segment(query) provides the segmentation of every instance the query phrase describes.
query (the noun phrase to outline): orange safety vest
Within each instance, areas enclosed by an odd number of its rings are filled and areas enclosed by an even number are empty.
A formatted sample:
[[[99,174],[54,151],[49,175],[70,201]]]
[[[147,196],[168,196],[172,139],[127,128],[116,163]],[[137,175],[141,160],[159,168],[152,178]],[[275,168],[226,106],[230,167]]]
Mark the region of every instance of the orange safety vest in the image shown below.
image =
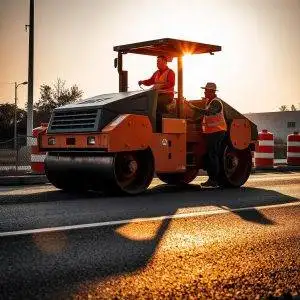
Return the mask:
[[[215,115],[205,116],[203,117],[202,124],[202,129],[203,133],[212,133],[222,131],[227,131],[227,124],[224,116],[223,107],[222,101],[218,98],[217,97],[210,101],[207,99],[205,108],[208,109],[212,101],[219,101],[222,107],[221,112]]]
[[[168,68],[161,74],[157,71],[155,75],[154,82],[154,84],[153,89],[154,89],[159,93],[170,94],[174,94],[174,87],[171,87],[167,89],[162,89],[161,87],[167,83],[167,79],[170,69]]]

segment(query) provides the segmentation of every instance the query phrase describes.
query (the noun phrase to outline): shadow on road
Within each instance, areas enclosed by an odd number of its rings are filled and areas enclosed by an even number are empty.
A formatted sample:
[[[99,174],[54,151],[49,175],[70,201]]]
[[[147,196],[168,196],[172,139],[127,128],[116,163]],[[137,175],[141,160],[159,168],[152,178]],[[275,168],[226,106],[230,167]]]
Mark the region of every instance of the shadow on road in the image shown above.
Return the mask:
[[[111,276],[133,272],[146,267],[153,257],[158,246],[169,227],[171,219],[164,219],[160,224],[154,236],[150,239],[138,240],[127,237],[119,233],[120,225],[78,230],[1,238],[1,247],[0,254],[1,268],[0,279],[2,295],[5,299],[21,298],[26,299],[68,299],[73,294],[78,292],[78,286],[83,283],[99,281]],[[262,212],[254,208],[247,210],[235,210],[242,208],[294,202],[298,199],[270,190],[246,187],[238,189],[227,190],[224,198],[224,190],[202,189],[196,184],[181,188],[164,185],[160,185],[149,190],[142,196],[119,198],[109,198],[96,193],[89,193],[85,195],[70,195],[57,191],[41,192],[34,202],[32,195],[24,196],[12,196],[9,202],[0,195],[0,207],[6,203],[38,203],[35,207],[36,213],[48,211],[46,205],[51,205],[52,212],[56,209],[57,215],[53,214],[51,218],[44,217],[40,219],[39,224],[31,228],[53,226],[52,221],[58,226],[84,223],[82,216],[90,223],[114,220],[166,216],[172,216],[180,209],[202,207],[221,207],[227,209],[247,221],[265,225],[273,225],[273,221],[265,217]],[[19,217],[24,219],[27,209],[19,211]],[[57,201],[57,205],[53,206],[53,201]]]
[[[96,280],[100,281],[107,277],[124,273],[130,273],[145,267],[152,258],[160,241],[167,230],[171,219],[162,222],[154,238],[150,240],[135,241],[125,237],[117,232],[118,226],[65,232],[49,233],[17,237],[9,237],[2,240],[0,253],[1,267],[0,279],[1,285],[1,298],[6,299],[70,299],[71,295],[78,292],[78,285]]]

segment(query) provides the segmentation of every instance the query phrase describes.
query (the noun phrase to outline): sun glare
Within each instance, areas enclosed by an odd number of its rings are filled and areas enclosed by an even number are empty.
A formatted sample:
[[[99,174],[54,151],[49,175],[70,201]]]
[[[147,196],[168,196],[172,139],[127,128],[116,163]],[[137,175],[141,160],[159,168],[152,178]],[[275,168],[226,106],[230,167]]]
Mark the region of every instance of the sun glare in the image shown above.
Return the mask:
[[[197,55],[194,55],[187,51],[183,57],[184,79],[183,78],[184,89],[184,96],[188,99],[197,99],[201,96],[199,94],[199,90],[196,88],[199,83],[199,70],[197,67]]]
[[[116,231],[118,234],[128,239],[138,241],[153,240],[156,236],[159,229],[162,223],[162,221],[149,223],[142,222],[136,223],[132,222],[124,225],[118,228]]]

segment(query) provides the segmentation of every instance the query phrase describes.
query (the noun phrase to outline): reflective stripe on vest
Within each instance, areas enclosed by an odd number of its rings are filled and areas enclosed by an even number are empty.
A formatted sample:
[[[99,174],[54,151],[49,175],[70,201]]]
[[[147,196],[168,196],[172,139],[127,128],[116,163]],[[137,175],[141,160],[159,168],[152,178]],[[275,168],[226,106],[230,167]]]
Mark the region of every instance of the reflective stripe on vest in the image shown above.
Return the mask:
[[[221,112],[215,115],[207,116],[205,116],[203,117],[202,126],[203,133],[212,133],[220,131],[225,131],[227,130],[227,126],[226,121],[224,117],[223,106],[222,101],[218,98],[217,97],[212,100],[209,103],[207,99],[206,105],[206,109],[208,109],[210,105],[211,102],[215,101],[219,101],[219,102],[221,105]]]
[[[155,75],[154,82],[155,82],[153,88],[158,91],[156,92],[163,93],[174,93],[174,87],[171,87],[167,89],[161,89],[161,85],[162,86],[168,83],[167,78],[170,70],[168,67],[161,75],[158,70]]]

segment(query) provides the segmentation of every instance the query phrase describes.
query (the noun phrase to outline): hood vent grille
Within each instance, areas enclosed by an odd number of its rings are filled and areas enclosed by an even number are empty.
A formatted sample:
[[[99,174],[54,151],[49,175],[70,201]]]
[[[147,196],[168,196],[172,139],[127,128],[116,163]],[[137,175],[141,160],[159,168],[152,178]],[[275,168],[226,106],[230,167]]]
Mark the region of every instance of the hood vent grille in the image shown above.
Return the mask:
[[[51,120],[48,132],[52,133],[57,132],[74,132],[79,131],[77,132],[90,131],[97,130],[97,124],[99,109],[87,109],[85,110],[78,110],[58,111],[54,111]]]

